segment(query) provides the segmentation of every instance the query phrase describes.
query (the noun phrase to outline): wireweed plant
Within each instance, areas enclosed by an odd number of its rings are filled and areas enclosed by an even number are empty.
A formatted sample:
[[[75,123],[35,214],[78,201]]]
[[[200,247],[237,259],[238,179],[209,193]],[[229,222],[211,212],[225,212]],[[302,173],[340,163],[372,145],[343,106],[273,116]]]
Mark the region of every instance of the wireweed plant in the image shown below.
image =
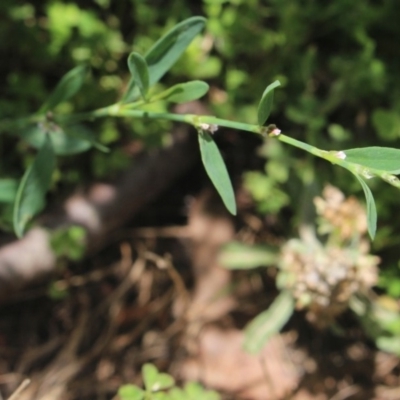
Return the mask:
[[[19,183],[14,180],[4,178],[0,180],[0,201],[7,204],[13,204],[13,229],[18,237],[22,236],[33,217],[45,207],[45,196],[50,185],[53,171],[56,165],[57,157],[80,153],[94,147],[102,151],[109,151],[80,123],[108,117],[175,121],[190,124],[197,130],[200,150],[204,166],[207,173],[227,208],[232,214],[236,214],[235,196],[229,176],[222,157],[212,137],[220,127],[227,127],[249,132],[294,146],[348,170],[360,182],[366,198],[367,210],[368,231],[371,238],[375,237],[377,222],[377,213],[373,195],[367,183],[370,179],[377,177],[396,187],[400,188],[400,182],[396,175],[400,173],[400,150],[386,147],[369,147],[326,151],[285,135],[273,124],[265,125],[272,108],[274,90],[281,84],[276,81],[267,86],[258,105],[258,117],[254,124],[222,119],[212,116],[205,116],[148,111],[145,106],[160,101],[167,101],[173,103],[182,103],[198,99],[205,95],[209,88],[208,84],[202,81],[195,80],[178,84],[160,92],[155,89],[155,85],[169,70],[193,40],[205,28],[206,20],[202,17],[191,17],[178,24],[157,41],[144,56],[134,52],[128,56],[128,67],[131,74],[131,80],[122,98],[116,103],[106,107],[87,112],[74,114],[58,114],[54,111],[57,106],[74,96],[81,88],[88,72],[86,67],[81,65],[74,68],[63,77],[47,100],[38,111],[27,117],[11,120],[0,121],[0,133],[7,132],[17,133],[21,139],[38,150],[35,159],[26,171]]]

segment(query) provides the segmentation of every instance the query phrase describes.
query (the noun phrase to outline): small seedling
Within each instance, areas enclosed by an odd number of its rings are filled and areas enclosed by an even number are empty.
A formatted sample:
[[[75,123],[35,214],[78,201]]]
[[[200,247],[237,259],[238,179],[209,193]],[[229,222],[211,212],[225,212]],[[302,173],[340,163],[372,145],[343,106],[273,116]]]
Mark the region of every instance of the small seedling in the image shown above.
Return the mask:
[[[204,389],[199,383],[187,383],[182,389],[177,387],[176,387],[174,378],[168,374],[159,372],[157,368],[152,364],[147,363],[142,368],[142,373],[144,384],[144,390],[138,386],[130,384],[121,386],[118,392],[120,400],[204,400],[219,400],[220,398],[217,392]]]

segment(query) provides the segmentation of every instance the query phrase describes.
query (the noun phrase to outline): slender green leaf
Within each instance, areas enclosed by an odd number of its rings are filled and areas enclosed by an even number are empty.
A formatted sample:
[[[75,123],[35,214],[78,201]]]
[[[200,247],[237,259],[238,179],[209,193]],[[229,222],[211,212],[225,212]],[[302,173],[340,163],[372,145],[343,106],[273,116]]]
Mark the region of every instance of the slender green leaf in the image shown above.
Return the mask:
[[[220,195],[225,205],[231,214],[236,215],[236,205],[234,192],[232,186],[225,164],[217,146],[208,132],[203,131],[198,134],[202,161],[208,175],[216,189]]]
[[[258,110],[258,124],[260,125],[264,125],[264,124],[267,120],[271,112],[272,107],[273,103],[273,93],[275,88],[281,85],[279,81],[274,81],[274,82],[267,86],[267,87],[263,93],[262,97],[259,103]]]
[[[145,392],[140,388],[134,385],[128,384],[129,385],[124,385],[120,387],[118,391],[118,395],[121,400],[143,400],[145,396]]]
[[[358,175],[354,174],[360,183],[364,191],[367,207],[367,221],[368,231],[370,236],[373,241],[376,233],[377,223],[377,213],[374,198],[370,189],[365,181]]]
[[[346,156],[345,161],[354,163],[359,164],[368,168],[376,169],[385,171],[392,174],[400,174],[400,149],[389,148],[383,147],[366,147],[364,148],[359,148],[344,150]]]
[[[154,44],[144,57],[147,63],[149,70],[149,85],[151,86],[159,81],[164,75],[173,65],[186,49],[192,41],[201,31],[205,27],[206,19],[202,17],[197,16],[186,19],[178,24],[169,31]],[[139,92],[132,79],[122,101],[126,103],[135,100],[138,96]]]
[[[139,54],[134,52],[129,55],[128,62],[128,66],[133,79],[135,83],[138,87],[143,98],[145,99],[149,88],[149,72],[146,60]]]
[[[262,245],[248,245],[237,242],[232,242],[225,246],[224,246],[219,256],[219,261],[225,268],[234,269],[250,269],[262,266],[275,266],[278,259],[277,252],[269,247]]]
[[[293,313],[295,304],[292,295],[287,291],[282,291],[270,306],[269,308],[261,313],[245,327],[245,338],[244,347],[246,351],[254,354],[259,352],[270,338],[281,330],[287,322]]]
[[[186,49],[192,41],[203,29],[206,23],[206,19],[204,17],[196,16],[187,19],[178,24],[155,43],[146,55],[146,60],[149,66],[150,72],[150,83],[153,84],[159,81],[161,78],[173,65]]]
[[[198,99],[205,95],[209,89],[209,85],[202,81],[192,81],[175,85],[164,92],[160,96],[161,98],[177,103],[183,103]]]
[[[46,111],[54,109],[57,105],[67,100],[76,94],[80,89],[84,83],[84,79],[87,73],[87,69],[86,66],[77,66],[64,75],[56,87],[47,100],[40,109],[41,114],[46,112]]]
[[[50,136],[54,151],[58,155],[69,155],[81,153],[89,149],[93,146],[98,146],[94,139],[94,136],[91,131],[84,126],[79,124],[67,126],[68,127],[63,128],[54,124],[49,124],[45,127],[41,127],[37,125],[32,126],[22,132],[20,136],[32,146],[35,148],[40,148],[47,136]],[[104,147],[100,144],[101,147]]]
[[[18,186],[18,182],[16,180],[12,179],[0,179],[0,203],[10,203],[14,201],[17,191]]]
[[[24,231],[27,223],[32,219],[32,217],[42,210],[45,204],[45,196],[51,182],[51,178],[55,165],[55,157],[50,138],[47,136],[33,163],[26,171],[19,185],[14,206],[13,220],[14,230],[18,237],[22,237]]]

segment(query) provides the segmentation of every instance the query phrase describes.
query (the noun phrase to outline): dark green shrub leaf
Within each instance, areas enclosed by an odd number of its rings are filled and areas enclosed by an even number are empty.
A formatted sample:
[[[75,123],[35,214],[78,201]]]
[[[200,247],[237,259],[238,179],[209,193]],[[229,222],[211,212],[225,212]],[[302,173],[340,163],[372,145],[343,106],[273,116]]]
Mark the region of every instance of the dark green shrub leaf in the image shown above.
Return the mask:
[[[50,239],[50,245],[55,255],[59,258],[64,257],[70,260],[78,261],[83,257],[86,245],[86,241],[85,241],[87,233],[83,227],[76,225],[71,225],[73,226],[63,227],[52,231]]]
[[[14,201],[17,192],[18,184],[16,180],[12,179],[0,179],[0,203],[10,203]]]
[[[118,396],[119,396],[121,400],[140,400],[144,399],[145,393],[142,389],[134,385],[124,385],[119,388],[118,392]]]
[[[177,103],[183,103],[198,99],[205,95],[209,89],[209,85],[202,81],[192,81],[188,82],[175,85],[166,91],[164,99]]]
[[[359,148],[344,150],[346,156],[345,160],[349,162],[359,164],[368,168],[376,169],[385,171],[392,174],[400,174],[400,149],[389,148],[383,147],[366,147],[364,148]]]
[[[359,176],[355,174],[356,177],[360,183],[364,191],[365,196],[366,200],[367,210],[367,221],[368,231],[370,236],[373,241],[376,233],[377,223],[377,213],[374,198],[370,189],[365,181]]]
[[[19,185],[14,206],[13,219],[14,230],[18,237],[22,237],[24,231],[27,223],[32,219],[32,217],[42,210],[45,204],[45,196],[51,182],[51,178],[55,165],[55,157],[50,138],[47,136],[33,163],[26,171]]]
[[[190,17],[178,24],[157,41],[147,53],[144,57],[147,63],[149,70],[149,85],[151,86],[159,81],[162,77],[173,65],[189,45],[197,34],[204,28],[206,21],[205,17]],[[133,79],[129,84],[128,89],[123,99],[125,103],[136,100],[138,94]]]
[[[263,93],[263,94],[258,106],[258,124],[260,125],[264,125],[264,124],[267,120],[270,114],[272,108],[273,102],[273,92],[276,87],[280,86],[280,82],[278,81],[274,81],[274,82],[267,86],[267,87]]]
[[[20,136],[35,148],[40,148],[48,135],[50,137],[54,151],[57,155],[69,155],[81,153],[97,145],[94,141],[94,137],[90,130],[82,125],[71,125],[64,128],[54,124],[48,124],[46,128],[36,125],[30,127],[21,133]],[[102,150],[104,146],[99,144]]]
[[[217,146],[208,132],[202,131],[198,134],[202,161],[208,175],[216,189],[220,195],[225,205],[231,214],[236,215],[236,206],[235,197],[231,182],[223,159]]]
[[[147,391],[155,392],[161,390],[167,389],[171,387],[175,384],[173,377],[168,374],[164,373],[160,373],[157,369],[153,364],[148,363],[143,366],[142,370],[143,378],[145,385]]]
[[[129,55],[128,64],[129,70],[135,83],[138,87],[143,98],[145,99],[149,88],[149,72],[148,67],[146,61],[140,54],[134,52]]]
[[[248,245],[237,242],[233,242],[223,247],[219,257],[219,261],[225,268],[234,269],[250,269],[262,266],[270,266],[275,265],[278,259],[276,251],[275,251],[268,247],[263,245]]]
[[[57,105],[67,100],[76,94],[80,89],[84,83],[84,79],[87,73],[87,68],[84,66],[77,66],[64,75],[56,87],[47,100],[43,105],[40,110],[41,113],[45,113],[46,111],[54,109]]]
[[[253,354],[258,353],[272,336],[280,332],[280,331],[290,318],[294,311],[294,300],[291,294],[286,291],[282,291],[270,306],[269,308],[261,313],[245,327],[245,339],[244,346],[245,350]]]
[[[391,111],[383,109],[378,109],[373,112],[372,117],[372,122],[380,138],[384,140],[392,141],[398,139],[400,135],[400,117],[395,111]]]

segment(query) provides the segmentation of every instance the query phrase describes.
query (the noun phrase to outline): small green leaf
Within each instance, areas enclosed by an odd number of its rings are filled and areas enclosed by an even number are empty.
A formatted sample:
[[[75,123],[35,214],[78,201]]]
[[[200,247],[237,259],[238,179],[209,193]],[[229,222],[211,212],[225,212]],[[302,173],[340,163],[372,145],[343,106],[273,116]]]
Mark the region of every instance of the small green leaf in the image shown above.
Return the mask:
[[[17,191],[18,186],[18,182],[16,180],[12,179],[0,179],[0,203],[11,203],[14,201]]]
[[[245,350],[253,354],[258,353],[264,346],[269,339],[280,331],[290,318],[294,311],[294,300],[291,294],[287,291],[282,291],[270,306],[269,308],[261,313],[245,327],[245,339],[244,346]]]
[[[370,236],[373,241],[376,233],[377,221],[377,213],[374,198],[370,189],[365,181],[358,175],[354,174],[360,183],[364,191],[367,207],[367,221],[368,231]]]
[[[87,69],[86,66],[77,66],[64,75],[56,87],[47,100],[40,109],[39,113],[45,113],[46,111],[54,109],[57,105],[67,100],[76,94],[80,89],[84,83],[84,79],[87,73]]]
[[[219,256],[219,261],[225,268],[232,269],[250,269],[262,266],[272,266],[276,264],[278,259],[276,251],[264,245],[248,245],[237,242],[233,242],[223,247],[223,248]]]
[[[186,394],[183,390],[177,387],[175,387],[168,391],[169,399],[172,400],[190,400]]]
[[[140,388],[134,385],[128,384],[129,385],[124,385],[120,387],[118,391],[118,395],[120,398],[120,400],[143,400],[145,396],[145,392]]]
[[[214,391],[208,390],[207,390],[200,384],[196,382],[187,382],[184,387],[184,391],[186,395],[185,400],[195,400],[199,399],[204,400],[220,400],[220,397],[218,393]]]
[[[175,85],[164,92],[160,96],[161,98],[172,102],[179,103],[183,103],[195,100],[200,98],[206,94],[209,89],[209,85],[202,81],[192,81]]]
[[[172,376],[168,374],[164,373],[160,373],[157,369],[153,364],[147,363],[142,368],[143,379],[145,384],[146,391],[156,392],[162,390],[167,389],[173,386],[175,382]]]
[[[195,37],[205,27],[206,19],[202,17],[196,16],[187,19],[178,24],[169,31],[154,44],[144,57],[147,63],[149,71],[149,87],[158,82],[173,65],[186,49]],[[132,79],[122,101],[126,103],[133,101],[138,97],[138,90]]]
[[[381,147],[366,147],[364,148],[359,148],[344,150],[346,156],[345,161],[362,165],[363,166],[369,168],[385,171],[392,174],[400,174],[400,149]]]
[[[20,136],[35,148],[40,148],[42,145],[46,137],[50,137],[55,154],[60,155],[69,155],[81,153],[89,149],[93,146],[96,146],[92,132],[82,125],[71,125],[64,128],[49,122],[46,127],[41,127],[37,125],[32,126],[22,132]]]
[[[45,196],[51,182],[51,178],[55,165],[55,156],[49,136],[47,136],[33,163],[26,171],[19,185],[14,206],[13,219],[14,231],[18,237],[22,237],[24,231],[27,223],[32,219],[32,217],[42,210],[45,204]]]
[[[225,164],[217,146],[208,132],[202,131],[198,135],[202,160],[202,161],[206,171],[213,184],[220,195],[225,205],[231,214],[236,215],[236,205],[234,192],[232,186]]]
[[[139,54],[134,52],[129,55],[128,60],[128,66],[133,79],[135,83],[139,88],[141,95],[145,100],[149,87],[149,72],[146,60]]]
[[[258,124],[260,125],[264,125],[264,124],[267,120],[270,114],[272,108],[273,102],[273,92],[276,87],[280,86],[280,82],[276,80],[277,81],[275,81],[269,85],[267,87],[263,93],[262,97],[259,103],[258,110]]]

